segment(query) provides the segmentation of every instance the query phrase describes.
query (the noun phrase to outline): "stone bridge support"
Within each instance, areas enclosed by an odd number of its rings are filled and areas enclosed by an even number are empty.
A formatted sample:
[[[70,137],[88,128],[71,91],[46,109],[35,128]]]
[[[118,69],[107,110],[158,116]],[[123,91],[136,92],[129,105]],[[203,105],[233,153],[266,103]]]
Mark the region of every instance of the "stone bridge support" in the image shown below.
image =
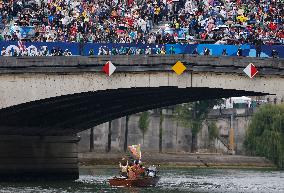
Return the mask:
[[[78,159],[77,144],[80,139],[76,136],[11,136],[0,136],[0,181],[19,180],[74,180],[79,178]]]

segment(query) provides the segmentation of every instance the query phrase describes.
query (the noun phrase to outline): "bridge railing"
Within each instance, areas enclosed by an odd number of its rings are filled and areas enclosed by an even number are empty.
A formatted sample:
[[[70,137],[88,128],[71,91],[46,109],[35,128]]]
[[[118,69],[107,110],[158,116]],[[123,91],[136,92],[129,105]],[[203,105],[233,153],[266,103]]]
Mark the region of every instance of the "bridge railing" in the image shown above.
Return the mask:
[[[67,72],[84,71],[101,72],[104,65],[110,60],[118,67],[116,71],[119,72],[137,72],[160,71],[172,71],[172,66],[178,61],[182,62],[189,68],[187,69],[193,72],[205,72],[226,73],[243,74],[243,70],[248,64],[253,63],[259,71],[259,75],[277,75],[284,76],[284,58],[272,59],[274,58],[233,57],[202,56],[186,54],[175,54],[170,55],[126,55],[108,56],[110,55],[92,56],[84,57],[86,56],[66,57],[56,56],[52,57],[48,56],[34,57],[2,57],[0,61],[0,74],[5,73],[40,72]]]

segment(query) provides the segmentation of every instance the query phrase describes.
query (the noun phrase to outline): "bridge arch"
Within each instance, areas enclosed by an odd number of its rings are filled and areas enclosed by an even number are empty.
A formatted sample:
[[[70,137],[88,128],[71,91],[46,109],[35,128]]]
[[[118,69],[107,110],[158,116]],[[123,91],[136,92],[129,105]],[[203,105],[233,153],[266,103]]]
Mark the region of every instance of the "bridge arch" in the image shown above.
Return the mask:
[[[76,133],[107,121],[131,114],[151,109],[193,101],[235,96],[256,96],[274,94],[278,97],[284,98],[284,75],[283,60],[224,57],[212,57],[181,55],[173,55],[169,56],[125,56],[71,57],[43,57],[3,58],[0,63],[0,150],[2,154],[0,161],[0,179],[31,177],[55,177],[63,179],[77,179],[79,175],[78,169],[77,142]],[[259,75],[253,79],[246,77],[242,71],[252,61],[259,69]],[[117,70],[110,78],[101,72],[102,67],[109,59],[117,66]],[[179,76],[172,71],[172,65],[180,59],[189,69]]]
[[[190,88],[166,87],[141,87],[137,88],[133,88],[113,89],[79,93],[48,98],[13,106],[0,110],[0,134],[19,135],[38,135],[42,136],[63,135],[74,135],[79,132],[108,121],[128,115],[147,110],[193,101],[220,98],[226,98],[232,96],[255,95],[263,95],[266,93],[252,92],[240,90],[229,89],[189,87]]]

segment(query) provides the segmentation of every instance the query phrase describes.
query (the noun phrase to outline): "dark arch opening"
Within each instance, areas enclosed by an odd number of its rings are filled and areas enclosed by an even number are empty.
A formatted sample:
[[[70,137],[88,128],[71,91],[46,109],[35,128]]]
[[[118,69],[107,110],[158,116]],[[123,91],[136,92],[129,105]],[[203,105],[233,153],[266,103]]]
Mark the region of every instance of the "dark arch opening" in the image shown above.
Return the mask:
[[[126,88],[110,90],[103,90],[92,92],[88,92],[49,98],[26,103],[6,108],[0,110],[0,135],[74,135],[79,132],[108,121],[147,110],[169,106],[194,101],[221,98],[226,98],[234,96],[255,96],[268,95],[268,93],[263,93],[240,90],[212,88],[196,88],[192,87],[188,88],[166,87],[142,88]]]

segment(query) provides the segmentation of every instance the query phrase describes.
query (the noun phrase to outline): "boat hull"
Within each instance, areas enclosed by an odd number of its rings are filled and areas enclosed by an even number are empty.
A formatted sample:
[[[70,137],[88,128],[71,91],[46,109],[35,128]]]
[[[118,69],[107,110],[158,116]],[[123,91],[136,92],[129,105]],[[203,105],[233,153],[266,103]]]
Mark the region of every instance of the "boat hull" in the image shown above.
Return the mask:
[[[109,180],[109,184],[112,186],[116,186],[131,187],[148,187],[155,186],[158,182],[160,178],[158,177],[147,177],[145,178],[140,178],[133,180],[121,178],[114,178]]]

